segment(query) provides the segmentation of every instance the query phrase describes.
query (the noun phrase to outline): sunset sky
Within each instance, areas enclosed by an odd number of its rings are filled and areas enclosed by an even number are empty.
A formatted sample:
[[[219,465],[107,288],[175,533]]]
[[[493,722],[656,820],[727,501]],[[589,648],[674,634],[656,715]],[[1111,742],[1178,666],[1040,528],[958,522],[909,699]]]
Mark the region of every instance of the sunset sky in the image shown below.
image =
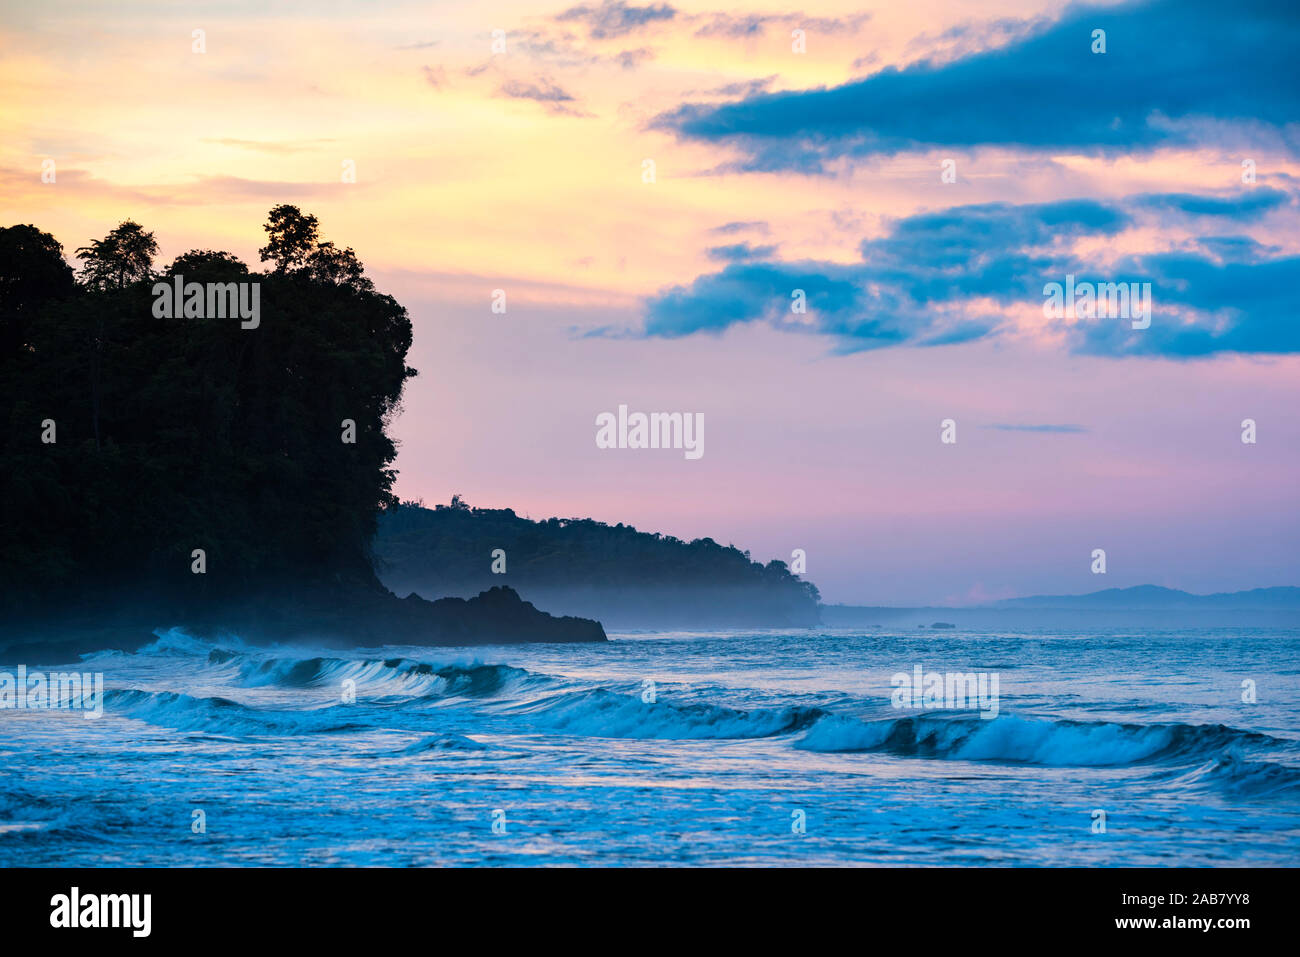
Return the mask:
[[[401,497],[511,508],[533,517],[581,516],[741,546],[763,561],[803,549],[825,600],[877,604],[951,603],[1152,583],[1203,592],[1300,583],[1300,83],[1295,82],[1300,13],[1293,3],[1182,1],[1091,5],[971,0],[860,3],[568,2],[42,2],[0,1],[0,221],[39,225],[72,252],[130,217],[157,233],[161,266],[189,248],[226,249],[256,266],[268,208],[291,202],[320,217],[322,237],[353,248],[378,286],[409,308],[416,336],[404,413],[397,419]],[[704,413],[706,454],[596,448],[595,417],[618,409]],[[1045,318],[1043,284],[1088,279],[1152,283],[1151,328],[1114,316]],[[1107,550],[1108,574],[1090,573],[1092,549]],[[940,443],[941,420],[957,421],[957,444]],[[1240,441],[1244,418],[1257,420],[1257,444]],[[808,313],[790,312],[794,289],[806,291]],[[495,289],[506,291],[506,314],[490,311]]]

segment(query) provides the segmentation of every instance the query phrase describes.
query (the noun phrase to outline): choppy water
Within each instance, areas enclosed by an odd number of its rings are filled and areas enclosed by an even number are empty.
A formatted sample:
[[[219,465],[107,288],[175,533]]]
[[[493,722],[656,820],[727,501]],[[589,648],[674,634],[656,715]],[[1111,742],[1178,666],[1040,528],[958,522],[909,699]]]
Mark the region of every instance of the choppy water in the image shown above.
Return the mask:
[[[78,669],[105,673],[104,717],[89,721],[76,711],[0,710],[0,865],[772,865],[1295,865],[1300,863],[1300,631],[993,634],[831,632],[614,635],[608,645],[501,647],[468,650],[401,647],[353,653],[247,648],[234,639],[210,645],[172,631],[138,654],[91,655]],[[975,710],[906,710],[893,707],[891,676],[919,665],[927,671],[991,673],[999,678],[998,717],[987,721]],[[1243,702],[1242,681],[1255,681],[1257,703]],[[347,681],[355,682],[356,703],[343,702]],[[1105,833],[1095,833],[1097,810],[1105,811]],[[196,810],[207,828],[195,834]]]

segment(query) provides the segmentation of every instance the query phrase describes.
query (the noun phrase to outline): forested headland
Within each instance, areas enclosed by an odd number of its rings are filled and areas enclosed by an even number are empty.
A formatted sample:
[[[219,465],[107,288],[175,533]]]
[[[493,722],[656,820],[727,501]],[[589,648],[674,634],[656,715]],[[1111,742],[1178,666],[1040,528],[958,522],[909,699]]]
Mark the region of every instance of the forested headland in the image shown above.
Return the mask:
[[[159,265],[155,235],[130,220],[75,252],[75,271],[55,237],[31,224],[0,228],[0,550],[1,639],[28,639],[44,626],[103,624],[145,628],[177,624],[261,631],[276,638],[332,630],[349,639],[519,639],[528,634],[598,640],[596,622],[562,623],[536,612],[508,590],[467,603],[405,603],[385,590],[374,573],[371,546],[381,512],[394,506],[395,446],[387,431],[413,370],[406,362],[413,329],[404,306],[375,289],[353,250],[321,239],[316,217],[282,204],[270,212],[258,271],[227,252],[197,248]]]
[[[457,496],[448,504],[429,509],[409,502],[382,514],[375,549],[381,576],[398,593],[470,595],[494,584],[509,584],[540,603],[599,619],[609,628],[807,627],[819,623],[820,594],[813,583],[799,579],[782,560],[758,563],[746,552],[704,537],[687,542],[669,535],[644,532],[623,523],[611,525],[588,518],[529,520],[508,509],[473,508]]]

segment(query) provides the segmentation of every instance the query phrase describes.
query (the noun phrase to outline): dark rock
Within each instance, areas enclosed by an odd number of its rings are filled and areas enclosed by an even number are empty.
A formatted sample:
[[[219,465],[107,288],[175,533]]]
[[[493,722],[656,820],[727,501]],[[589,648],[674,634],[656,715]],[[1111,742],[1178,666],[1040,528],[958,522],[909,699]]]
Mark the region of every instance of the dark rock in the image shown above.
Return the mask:
[[[558,643],[607,641],[604,629],[598,621],[567,616],[556,618],[524,600],[510,587],[497,586],[469,599],[450,598],[428,601],[413,594],[402,600],[388,591],[366,588],[315,589],[289,594],[266,595],[223,606],[198,608],[150,607],[146,601],[118,602],[111,608],[77,608],[65,614],[50,614],[24,621],[10,621],[0,628],[0,660],[33,664],[67,662],[89,652],[115,649],[131,652],[155,639],[152,631],[178,627],[195,636],[216,638],[232,634],[249,643],[297,641],[348,647],[399,644],[454,646],[539,642]]]

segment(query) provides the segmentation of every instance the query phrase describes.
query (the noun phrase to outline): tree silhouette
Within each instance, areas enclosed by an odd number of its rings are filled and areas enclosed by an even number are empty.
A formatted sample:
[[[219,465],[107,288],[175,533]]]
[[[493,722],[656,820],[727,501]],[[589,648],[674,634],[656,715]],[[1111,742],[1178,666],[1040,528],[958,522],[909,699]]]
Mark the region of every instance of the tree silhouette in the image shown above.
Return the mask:
[[[202,281],[209,277],[216,279],[234,275],[247,276],[249,271],[247,266],[239,259],[228,253],[218,251],[194,249],[179,255],[165,271],[164,275],[171,276],[181,275],[194,277],[195,281]]]
[[[324,282],[347,286],[354,289],[368,291],[373,289],[373,283],[364,276],[362,264],[358,260],[351,247],[339,251],[331,241],[319,244],[307,257],[305,267],[311,278]]]
[[[74,273],[63,257],[63,249],[53,236],[29,224],[0,228],[0,356],[12,353],[24,340],[27,326],[36,312],[49,301],[71,295],[75,287]]]
[[[318,244],[318,219],[313,215],[304,215],[297,206],[282,204],[270,210],[269,219],[264,228],[269,237],[267,245],[259,250],[261,262],[274,261],[276,273],[290,272],[304,267]]]
[[[75,255],[83,261],[81,280],[89,287],[97,289],[122,289],[133,282],[151,277],[153,260],[159,249],[153,233],[145,231],[137,222],[125,221],[112,231],[102,240],[95,240],[88,246],[78,248]]]
[[[160,318],[153,315],[153,237],[130,221],[82,251],[85,282],[77,287],[53,237],[24,225],[1,231],[0,266],[0,319],[11,343],[0,355],[0,452],[7,467],[0,474],[0,603],[35,611],[77,599],[116,608],[136,600],[166,607],[246,600],[250,595],[320,586],[378,588],[369,553],[379,511],[392,503],[394,445],[385,430],[412,370],[404,362],[413,337],[407,311],[389,296],[376,293],[352,251],[314,245],[306,255],[290,254],[290,237],[315,236],[316,220],[291,207],[276,207],[267,230],[282,256],[273,272],[259,274],[225,251],[192,250],[177,257],[164,272],[198,282],[259,282],[261,323],[245,330],[237,319]],[[205,549],[207,574],[190,574],[191,551]],[[280,269],[282,263],[305,262],[320,249],[320,269]],[[57,442],[42,442],[42,422],[56,423]],[[355,423],[355,442],[342,441],[341,422]]]

